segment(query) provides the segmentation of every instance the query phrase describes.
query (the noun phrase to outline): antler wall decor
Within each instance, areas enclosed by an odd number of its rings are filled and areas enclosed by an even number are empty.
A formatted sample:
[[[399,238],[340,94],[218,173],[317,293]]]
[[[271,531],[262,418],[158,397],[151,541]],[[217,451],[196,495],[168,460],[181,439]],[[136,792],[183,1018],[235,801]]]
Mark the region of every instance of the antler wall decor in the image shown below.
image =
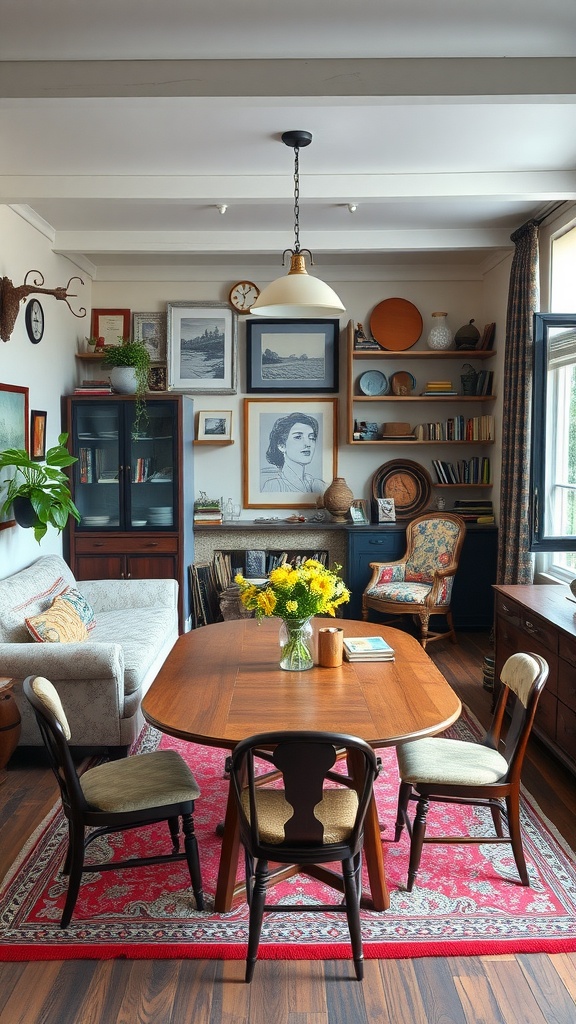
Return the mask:
[[[64,300],[74,316],[81,318],[86,316],[86,307],[80,307],[80,312],[74,312],[67,298],[77,297],[76,293],[69,295],[68,290],[73,280],[78,280],[83,285],[83,281],[79,276],[71,277],[66,286],[49,289],[42,287],[44,283],[44,276],[38,270],[31,270],[26,273],[23,284],[16,288],[10,279],[4,277],[0,279],[0,338],[5,342],[9,342],[17,318],[21,303],[32,293],[40,293],[54,296],[58,300]],[[29,275],[36,275],[33,284],[27,284]]]

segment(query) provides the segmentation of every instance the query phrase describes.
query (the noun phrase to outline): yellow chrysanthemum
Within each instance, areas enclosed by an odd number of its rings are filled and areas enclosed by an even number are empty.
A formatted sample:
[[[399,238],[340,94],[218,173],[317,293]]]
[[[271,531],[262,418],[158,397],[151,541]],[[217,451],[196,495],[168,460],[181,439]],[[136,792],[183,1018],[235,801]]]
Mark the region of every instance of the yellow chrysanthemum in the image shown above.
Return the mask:
[[[298,610],[298,605],[297,601],[291,600],[286,601],[286,611],[290,613],[296,613]]]

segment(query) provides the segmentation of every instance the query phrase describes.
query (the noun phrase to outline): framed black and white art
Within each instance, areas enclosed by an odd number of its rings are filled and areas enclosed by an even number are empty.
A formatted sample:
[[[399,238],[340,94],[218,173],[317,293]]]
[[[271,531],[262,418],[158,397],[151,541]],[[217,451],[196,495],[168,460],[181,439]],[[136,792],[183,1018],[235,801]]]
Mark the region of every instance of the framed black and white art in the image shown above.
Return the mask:
[[[227,303],[207,303],[182,301],[167,303],[168,388],[193,394],[235,394],[237,389],[237,315]]]
[[[298,394],[315,393],[336,393],[338,389],[338,361],[339,319],[309,319],[265,320],[260,319],[247,322],[247,393],[272,393],[277,392]]]

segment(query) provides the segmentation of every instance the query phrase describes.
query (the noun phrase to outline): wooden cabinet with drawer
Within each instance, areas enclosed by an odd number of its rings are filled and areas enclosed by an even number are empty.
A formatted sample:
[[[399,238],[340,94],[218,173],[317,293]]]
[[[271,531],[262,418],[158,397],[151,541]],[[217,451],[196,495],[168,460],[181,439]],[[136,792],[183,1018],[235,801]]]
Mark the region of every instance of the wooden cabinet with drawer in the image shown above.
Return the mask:
[[[495,675],[497,680],[504,663],[510,655],[520,651],[534,652],[545,658],[550,668],[549,678],[539,703],[535,724],[535,732],[566,765],[576,772],[576,605],[571,601],[568,587],[557,585],[495,586],[496,638]]]

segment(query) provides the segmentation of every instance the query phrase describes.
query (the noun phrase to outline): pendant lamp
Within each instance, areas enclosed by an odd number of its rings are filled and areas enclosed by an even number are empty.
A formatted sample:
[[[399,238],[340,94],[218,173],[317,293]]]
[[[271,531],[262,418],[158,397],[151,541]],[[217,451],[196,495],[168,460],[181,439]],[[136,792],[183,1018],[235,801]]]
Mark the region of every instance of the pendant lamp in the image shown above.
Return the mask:
[[[346,311],[341,301],[332,288],[317,278],[308,275],[306,268],[305,253],[309,255],[311,265],[315,265],[310,250],[300,248],[299,233],[299,149],[310,144],[312,140],[312,133],[305,131],[285,131],[281,137],[284,144],[294,149],[295,156],[294,173],[294,231],[295,235],[294,248],[284,250],[282,262],[285,266],[286,253],[291,253],[290,269],[287,275],[277,279],[263,289],[250,309],[250,314],[272,317],[317,317],[339,315]]]

